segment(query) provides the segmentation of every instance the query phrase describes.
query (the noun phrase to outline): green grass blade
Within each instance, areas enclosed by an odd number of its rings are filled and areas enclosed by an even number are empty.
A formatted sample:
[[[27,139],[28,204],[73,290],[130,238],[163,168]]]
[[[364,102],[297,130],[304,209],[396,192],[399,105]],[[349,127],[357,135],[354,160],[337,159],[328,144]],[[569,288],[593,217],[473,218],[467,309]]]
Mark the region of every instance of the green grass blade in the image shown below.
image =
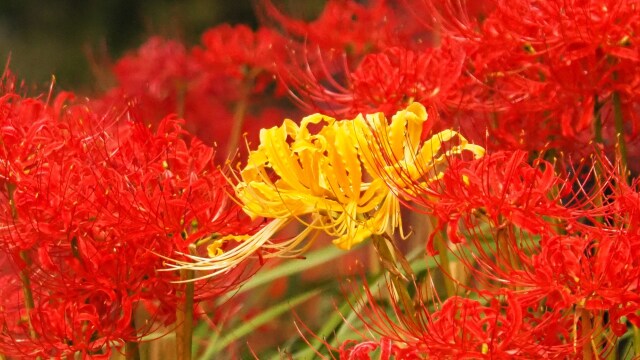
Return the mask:
[[[282,314],[317,295],[323,290],[321,289],[315,289],[302,294],[275,305],[261,313],[250,321],[242,324],[239,326],[229,330],[227,335],[221,337],[214,343],[210,344],[200,359],[204,360],[214,358],[215,353],[216,354],[227,346],[243,337]],[[210,338],[214,339],[219,335],[215,332]]]
[[[328,246],[326,247],[306,254],[305,259],[295,260],[295,259],[279,264],[275,267],[259,272],[236,292],[229,296],[246,292],[260,286],[269,284],[275,280],[303,272],[311,268],[341,257],[349,253],[334,246]]]

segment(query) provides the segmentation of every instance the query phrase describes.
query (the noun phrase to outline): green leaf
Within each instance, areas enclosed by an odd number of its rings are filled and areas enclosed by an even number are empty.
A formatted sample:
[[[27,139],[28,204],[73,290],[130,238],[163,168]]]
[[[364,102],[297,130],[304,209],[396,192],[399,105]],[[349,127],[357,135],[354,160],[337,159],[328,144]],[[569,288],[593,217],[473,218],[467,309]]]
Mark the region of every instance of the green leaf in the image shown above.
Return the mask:
[[[324,289],[320,288],[296,296],[288,300],[275,305],[261,313],[261,314],[237,327],[228,330],[227,334],[219,338],[214,344],[212,342],[200,359],[204,360],[214,358],[214,355],[229,345],[257,329],[259,327],[273,320],[285,312],[319,294]],[[214,332],[211,336],[211,339],[214,340],[218,337],[218,333]]]

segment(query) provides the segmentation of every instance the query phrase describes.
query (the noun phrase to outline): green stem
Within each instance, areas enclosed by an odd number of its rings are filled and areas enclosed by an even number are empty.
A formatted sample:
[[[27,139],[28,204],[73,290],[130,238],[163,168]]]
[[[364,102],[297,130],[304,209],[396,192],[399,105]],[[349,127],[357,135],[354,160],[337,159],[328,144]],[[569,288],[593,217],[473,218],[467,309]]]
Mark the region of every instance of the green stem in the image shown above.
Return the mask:
[[[584,336],[588,336],[589,340],[584,342],[582,349],[582,360],[590,360],[594,358],[593,344],[592,335],[592,325],[590,316],[589,312],[584,309],[580,309],[581,328],[581,332]]]
[[[261,69],[253,69],[247,74],[242,90],[241,88],[240,98],[235,105],[232,122],[232,128],[229,137],[229,141],[227,145],[226,153],[228,159],[231,159],[237,151],[241,135],[241,131],[244,123],[249,102],[249,95],[255,79]]]
[[[140,355],[139,342],[135,341],[127,341],[125,344],[125,359],[128,360],[140,360]],[[132,315],[131,322],[131,326],[134,332],[135,330],[136,332],[135,318],[133,313]]]
[[[600,103],[598,102],[597,95],[594,104],[594,140],[597,144],[601,144],[605,141],[604,140],[602,132],[602,120],[600,112]]]
[[[190,281],[184,284],[183,300],[179,303],[176,314],[176,344],[177,360],[191,360],[192,356],[193,319],[194,289],[194,282],[188,280],[192,280],[194,276],[194,272],[192,270],[182,269],[180,271],[180,281]]]
[[[231,159],[237,151],[242,128],[248,104],[247,98],[244,95],[236,104],[234,111],[232,123],[232,127],[231,131],[229,135],[229,141],[227,145],[226,153],[228,159]]]
[[[126,360],[140,360],[140,356],[139,345],[137,342],[129,341],[128,340],[125,344],[125,356]]]

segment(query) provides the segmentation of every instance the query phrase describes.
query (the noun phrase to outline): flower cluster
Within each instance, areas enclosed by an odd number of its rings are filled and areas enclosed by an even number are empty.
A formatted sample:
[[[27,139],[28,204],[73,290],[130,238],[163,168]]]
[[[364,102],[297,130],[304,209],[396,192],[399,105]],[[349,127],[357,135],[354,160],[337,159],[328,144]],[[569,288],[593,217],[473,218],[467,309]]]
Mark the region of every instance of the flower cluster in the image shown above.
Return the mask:
[[[284,38],[272,30],[265,28],[255,32],[245,25],[234,26],[222,25],[205,31],[202,37],[202,45],[188,49],[179,42],[158,37],[151,38],[136,51],[125,56],[114,65],[113,72],[117,85],[100,99],[107,108],[124,101],[131,102],[138,117],[147,123],[156,124],[169,114],[175,114],[188,120],[184,128],[209,145],[216,144],[219,150],[216,154],[218,162],[233,158],[238,151],[239,138],[245,133],[249,140],[256,140],[260,128],[279,122],[286,112],[292,112],[292,107],[282,99],[285,93],[280,82],[275,81],[276,64],[286,58]]]
[[[0,151],[0,181],[3,188],[1,206],[0,254],[3,264],[0,292],[3,330],[0,334],[0,352],[9,356],[41,357],[65,357],[77,352],[95,357],[108,355],[112,346],[133,342],[162,325],[173,323],[184,286],[174,283],[181,278],[176,272],[158,272],[165,267],[163,257],[175,257],[177,253],[199,252],[199,240],[215,235],[243,234],[252,229],[239,207],[229,198],[226,179],[212,163],[213,149],[185,133],[178,118],[169,116],[162,120],[154,131],[133,117],[128,111],[103,113],[93,110],[90,104],[66,92],[46,100],[21,96],[8,88],[0,99],[2,129]],[[196,302],[223,294],[235,288],[246,275],[240,271],[224,279],[197,284]],[[135,324],[137,308],[147,310],[151,316],[144,324]]]
[[[640,25],[636,1],[522,1],[514,2],[490,1],[477,8],[465,1],[423,1],[403,9],[419,18],[417,26],[381,21],[378,26],[397,32],[395,44],[374,36],[371,52],[345,55],[345,65],[336,67],[328,57],[308,57],[303,70],[292,70],[291,88],[305,106],[346,115],[375,111],[391,114],[416,100],[425,103],[436,120],[433,129],[460,127],[467,137],[490,148],[486,156],[472,159],[448,155],[442,158],[442,172],[419,166],[415,172],[393,166],[399,158],[389,138],[379,135],[374,142],[386,152],[375,157],[377,172],[402,204],[429,217],[427,255],[439,259],[439,269],[428,271],[428,280],[411,284],[419,294],[410,297],[399,281],[397,270],[387,264],[402,257],[398,252],[380,255],[389,271],[391,310],[367,292],[367,304],[354,306],[362,319],[361,341],[349,340],[336,349],[342,358],[367,358],[376,351],[383,358],[527,358],[538,356],[553,358],[615,356],[618,337],[637,331],[638,295],[636,206],[627,204],[637,193],[637,67],[639,63],[636,34]],[[403,5],[385,3],[391,19]],[[378,3],[369,6],[370,14],[378,14]],[[423,286],[434,287],[429,294],[420,294]],[[402,265],[406,277],[418,276]],[[424,47],[425,38],[434,40]]]
[[[138,358],[137,343],[175,329],[178,359],[191,359],[192,319],[227,300],[265,262],[282,266],[275,258],[301,258],[312,247],[334,246],[360,260],[359,250],[369,251],[364,288],[348,287],[343,327],[330,318],[322,328],[333,332],[298,341],[292,348],[312,346],[318,355],[348,359],[497,358],[613,358],[640,354],[640,154],[639,127],[640,3],[636,0],[528,0],[504,1],[424,0],[417,2],[330,0],[315,21],[297,20],[267,0],[258,3],[262,27],[220,25],[206,31],[196,47],[155,36],[116,62],[112,70],[116,87],[86,99],[65,91],[35,98],[20,93],[9,72],[4,75],[0,96],[0,358],[109,357],[114,349],[123,350],[129,359]],[[300,303],[327,288],[289,288],[287,302]],[[227,335],[208,346],[218,352],[233,340]],[[262,281],[295,273],[286,267],[264,276]],[[257,316],[257,323],[281,308]],[[333,271],[319,282],[333,282]],[[370,246],[352,249],[369,240]]]

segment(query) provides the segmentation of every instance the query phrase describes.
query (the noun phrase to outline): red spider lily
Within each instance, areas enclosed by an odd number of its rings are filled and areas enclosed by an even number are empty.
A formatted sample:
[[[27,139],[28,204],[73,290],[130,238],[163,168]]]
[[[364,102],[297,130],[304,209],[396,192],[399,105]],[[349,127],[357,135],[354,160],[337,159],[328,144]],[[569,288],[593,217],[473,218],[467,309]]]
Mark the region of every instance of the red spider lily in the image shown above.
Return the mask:
[[[222,25],[206,31],[202,38],[203,46],[189,49],[174,41],[152,38],[135,53],[130,54],[119,60],[113,69],[118,81],[118,87],[110,91],[105,98],[108,107],[121,103],[123,98],[133,99],[139,119],[156,124],[169,113],[176,113],[186,120],[186,128],[206,143],[216,143],[224,149],[216,154],[219,160],[232,157],[238,149],[238,141],[244,131],[249,134],[249,141],[256,140],[259,128],[280,119],[287,107],[277,101],[284,93],[274,79],[276,62],[284,56],[283,39],[276,33],[267,29],[261,29],[255,32],[245,26],[235,26]],[[267,91],[272,92],[276,100],[267,102],[256,95],[263,95]]]
[[[422,206],[422,210],[434,215],[438,221],[437,231],[446,227],[449,241],[465,245],[452,250],[473,279],[472,284],[458,284],[468,290],[493,293],[505,288],[515,290],[521,306],[535,306],[541,302],[552,309],[566,311],[577,309],[586,313],[590,320],[599,326],[599,331],[612,331],[617,337],[626,332],[626,325],[621,322],[622,315],[635,322],[638,308],[638,243],[635,202],[638,194],[626,185],[619,174],[613,171],[610,165],[600,162],[597,172],[594,167],[585,175],[579,170],[573,175],[576,179],[562,180],[555,174],[552,165],[541,161],[541,167],[528,165],[524,160],[524,152],[489,154],[478,160],[452,162],[440,180],[428,188],[410,187],[405,183],[398,186],[400,194]],[[432,234],[428,246],[430,252],[435,253]],[[610,320],[603,324],[599,323],[604,314],[608,314]],[[609,350],[608,345],[602,345],[605,351]]]
[[[84,125],[92,126],[95,117],[79,118],[72,122],[64,121],[62,102],[57,102],[52,107],[35,99],[23,99],[14,94],[6,94],[2,99],[3,117],[2,165],[3,193],[1,247],[4,254],[12,260],[15,273],[9,280],[11,286],[6,287],[7,297],[14,300],[5,304],[9,314],[16,314],[4,319],[3,343],[9,346],[1,352],[21,352],[25,356],[60,356],[67,351],[93,353],[114,340],[112,336],[122,339],[137,337],[130,328],[131,306],[136,297],[127,295],[127,283],[115,277],[96,276],[100,267],[113,260],[114,248],[112,243],[98,260],[96,248],[92,247],[84,260],[82,255],[86,253],[85,239],[91,236],[92,219],[81,204],[93,206],[86,195],[96,191],[86,185],[84,193],[78,192],[76,186],[83,183],[87,174],[85,140],[91,140]],[[10,295],[22,288],[30,294],[31,301]],[[92,115],[80,107],[78,115]],[[12,349],[11,345],[21,344],[18,350]],[[110,266],[103,268],[125,273]],[[90,213],[100,213],[101,209],[97,208]],[[81,327],[87,331],[75,333]]]
[[[280,81],[277,80],[277,64],[285,61],[285,40],[277,33],[264,27],[254,31],[245,26],[232,27],[224,25],[210,29],[202,35],[203,48],[197,47],[192,50],[192,56],[200,65],[203,71],[195,85],[196,89],[210,101],[219,101],[230,115],[226,119],[222,113],[219,118],[211,120],[211,113],[201,112],[200,117],[205,128],[213,121],[216,127],[209,137],[221,143],[228,140],[227,149],[228,155],[238,147],[237,138],[243,134],[249,142],[257,142],[260,129],[277,124],[286,113],[294,113],[284,98],[285,92]],[[192,102],[203,102],[197,96],[193,96]],[[194,104],[194,109],[199,105]],[[225,88],[221,89],[221,83]],[[187,116],[187,122],[191,121]]]
[[[415,101],[425,104],[440,104],[449,94],[451,88],[460,75],[465,54],[454,48],[434,48],[414,51],[403,47],[391,47],[380,53],[369,54],[363,58],[354,71],[346,73],[346,84],[341,85],[337,79],[330,79],[327,86],[313,74],[310,69],[301,77],[294,76],[290,82],[296,91],[299,101],[303,106],[314,110],[328,108],[332,112],[340,116],[353,117],[360,113],[382,112],[389,115]]]
[[[406,311],[402,301],[395,296],[391,296],[392,309],[386,309],[366,286],[364,295],[358,315],[364,326],[362,330],[354,328],[362,340],[349,339],[343,342],[337,349],[340,359],[369,359],[376,350],[380,359],[421,359],[426,357],[468,359],[488,358],[499,359],[526,359],[538,356],[545,358],[561,359],[575,354],[576,346],[585,341],[570,332],[573,320],[569,313],[548,309],[542,313],[537,313],[536,307],[523,306],[518,300],[518,294],[506,291],[502,295],[480,301],[454,296],[439,304],[432,305],[420,297],[416,298],[414,307]]]
[[[328,1],[318,18],[309,22],[288,17],[279,10],[268,0],[260,1],[262,19],[268,23],[280,28],[294,40],[301,40],[312,46],[317,46],[325,51],[333,49],[339,52],[346,51],[351,56],[362,56],[373,50],[381,50],[391,46],[405,45],[414,42],[431,42],[429,33],[425,33],[417,21],[408,15],[404,9],[391,1],[383,0],[376,0],[363,4],[353,0],[334,0]]]
[[[575,305],[590,306],[595,303],[607,310],[636,303],[636,282],[635,258],[636,236],[616,225],[589,226],[588,223],[599,224],[598,218],[610,217],[613,211],[620,206],[613,202],[598,205],[611,183],[621,182],[613,175],[589,174],[604,185],[588,190],[584,179],[572,181],[560,179],[551,164],[539,160],[537,166],[527,165],[525,152],[497,152],[476,160],[452,162],[440,180],[431,183],[426,187],[396,180],[393,184],[400,196],[411,201],[408,205],[433,215],[438,221],[436,231],[431,235],[428,245],[429,252],[434,254],[433,240],[438,230],[445,228],[449,239],[454,244],[471,242],[474,248],[473,258],[460,258],[477,281],[487,284],[493,281],[501,285],[526,290],[527,296],[521,296],[536,302],[546,297],[547,304],[555,308],[569,308]],[[484,249],[489,238],[495,241],[495,250]],[[560,294],[562,299],[553,300]],[[462,234],[470,239],[464,241]],[[624,223],[616,220],[614,224]]]
[[[184,106],[184,93],[189,90],[191,84],[197,77],[201,70],[197,63],[192,59],[184,45],[177,41],[163,39],[159,37],[152,37],[138,49],[136,53],[129,54],[118,60],[113,69],[119,87],[111,92],[128,94],[144,104],[150,104],[142,109],[141,118],[156,122],[168,114],[182,112],[181,106]]]
[[[380,54],[367,55],[351,75],[351,80],[353,95],[354,110],[360,112],[368,112],[381,111],[385,113],[393,112],[413,101],[425,103],[434,103],[433,99],[439,97],[441,93],[446,94],[459,75],[464,57],[462,52],[453,48],[437,48],[414,52],[403,48],[393,47]]]
[[[284,30],[293,41],[289,44],[292,61],[281,63],[279,67],[283,80],[291,90],[295,100],[304,108],[314,112],[318,111],[340,117],[355,117],[358,113],[385,112],[388,116],[413,101],[428,103],[434,96],[446,91],[459,72],[463,57],[461,52],[454,49],[424,49],[434,44],[433,32],[427,30],[405,9],[397,4],[383,0],[370,2],[366,5],[350,1],[329,1],[318,18],[308,23],[286,17],[268,1],[262,1],[266,21],[273,23]]]
[[[623,232],[608,234],[600,229],[574,235],[560,235],[541,239],[539,252],[533,253],[526,263],[522,258],[522,270],[515,270],[508,275],[507,284],[513,284],[527,291],[529,297],[546,297],[548,305],[557,308],[569,308],[577,304],[589,310],[606,310],[618,313],[633,313],[640,310],[638,290],[638,277],[640,273],[640,262],[635,255],[640,245],[637,236],[630,236]],[[619,319],[611,319],[615,322]]]
[[[234,27],[227,25],[222,25],[208,30],[202,36],[203,48],[194,48],[193,53],[194,57],[210,71],[228,72],[231,77],[242,79],[250,69],[257,69],[263,71],[261,75],[266,78],[261,81],[257,81],[256,92],[263,90],[267,82],[270,82],[277,63],[285,59],[284,39],[275,31],[262,27],[255,31],[244,25],[239,25]],[[229,47],[230,43],[235,47]]]
[[[424,1],[426,11],[433,14],[434,20],[429,26],[437,26],[443,38],[453,39],[467,50],[468,61],[465,67],[467,75],[460,85],[460,101],[452,102],[451,106],[486,113],[480,118],[506,146],[539,150],[548,144],[568,150],[577,151],[591,140],[602,141],[601,126],[613,126],[614,116],[599,112],[603,104],[612,103],[624,116],[625,126],[616,125],[616,132],[632,137],[637,134],[637,115],[629,108],[637,99],[638,48],[634,35],[640,27],[640,17],[636,9],[638,4],[635,0],[616,1],[608,0],[536,1],[525,0],[513,2],[493,1],[488,3],[486,16],[482,19],[471,14],[466,7],[466,1]],[[613,137],[603,139],[611,145],[616,142],[615,132]],[[615,105],[615,96],[619,97],[622,105]]]
[[[615,60],[629,59],[635,62],[638,58],[638,53],[631,35],[637,27],[639,18],[635,8],[638,3],[634,0],[617,1],[607,0],[538,1],[532,0],[525,0],[513,2],[489,1],[486,8],[491,9],[484,19],[480,19],[467,11],[466,1],[427,1],[422,2],[433,14],[436,23],[441,29],[443,37],[452,37],[473,47],[478,55],[482,55],[477,60],[488,59],[495,60],[499,59],[503,69],[494,69],[487,67],[488,63],[474,63],[474,69],[478,71],[501,71],[505,77],[512,71],[517,75],[528,66],[550,66],[552,71],[556,69],[555,65],[563,64],[566,71],[576,60],[595,61],[590,63],[577,63],[585,80],[599,75],[603,76],[612,70],[599,71],[600,67],[610,69],[603,60],[608,56]],[[563,76],[564,71],[557,71],[532,80],[547,81],[546,76]],[[583,81],[583,84],[574,83],[569,86],[595,85],[594,81]],[[611,65],[617,67],[618,63],[614,61]],[[617,80],[609,76],[609,81]]]
[[[421,6],[408,2],[404,11],[383,2],[372,4],[368,9],[372,15],[357,23],[369,28],[368,22],[379,18],[390,19],[381,27],[393,29],[399,18],[408,23],[406,36],[397,36],[397,42],[386,42],[373,35],[376,54],[363,57],[367,52],[359,52],[354,56],[344,49],[344,44],[330,45],[322,42],[331,31],[322,31],[332,17],[339,23],[352,21],[331,14],[332,2],[318,20],[309,24],[285,18],[269,3],[266,11],[292,33],[309,38],[312,49],[318,48],[317,54],[306,49],[296,51],[302,56],[301,66],[286,64],[282,71],[298,102],[308,109],[334,112],[342,116],[351,116],[363,110],[394,111],[398,102],[435,100],[442,105],[439,110],[464,115],[456,118],[442,117],[451,124],[455,118],[465,127],[478,127],[481,134],[488,126],[492,141],[510,149],[540,150],[550,146],[579,153],[592,139],[613,146],[617,133],[624,133],[628,142],[637,136],[637,111],[633,110],[638,92],[638,50],[635,35],[640,28],[640,21],[634,0],[617,1],[609,0],[539,2],[530,0],[511,2],[491,1],[479,10],[465,1],[426,1]],[[616,125],[612,136],[605,129],[614,127],[616,112],[621,112],[625,125]],[[431,34],[439,41],[424,41]],[[340,40],[351,39],[342,32]],[[324,37],[314,35],[317,29]],[[608,106],[615,111],[602,111]]]
[[[537,195],[533,190],[526,197],[505,207],[487,207],[480,218],[471,216],[479,208],[462,210],[463,231],[456,222],[448,224],[449,231],[464,232],[475,249],[472,260],[462,256],[463,262],[474,275],[474,279],[486,285],[491,281],[498,285],[523,290],[519,300],[537,302],[544,298],[547,305],[556,308],[568,308],[579,306],[593,310],[605,310],[618,313],[637,306],[637,274],[635,254],[638,240],[636,234],[626,228],[633,228],[633,212],[623,205],[629,198],[627,192],[624,196],[606,195],[612,192],[611,185],[620,183],[620,179],[613,174],[607,177],[601,173],[589,174],[587,180],[563,181],[562,197],[552,196],[558,191],[546,190]],[[523,176],[512,174],[511,183],[497,182],[498,187],[505,187],[505,203],[509,198],[510,192],[516,189]],[[495,239],[496,249],[488,252],[483,245],[489,239]],[[545,188],[536,182],[536,188]],[[442,187],[443,194],[450,191]],[[452,188],[453,193],[462,189]]]
[[[636,314],[640,309],[638,290],[639,282],[638,237],[623,229],[609,226],[588,226],[583,223],[561,222],[564,231],[557,234],[550,231],[543,233],[537,238],[516,229],[492,229],[492,237],[497,242],[495,250],[487,251],[485,246],[489,237],[477,228],[470,231],[473,245],[472,256],[457,253],[461,262],[473,276],[475,286],[487,290],[506,287],[515,290],[522,305],[529,306],[542,302],[552,309],[569,311],[576,308],[577,317],[586,316],[589,322],[594,322],[602,332],[611,330],[616,336],[622,336],[627,330],[626,324],[620,319],[624,316],[635,324],[637,320]],[[601,324],[604,314],[608,314],[608,320]]]
[[[111,346],[119,347],[125,342],[134,342],[164,323],[173,323],[182,285],[173,283],[181,278],[174,272],[157,272],[165,267],[163,257],[175,257],[180,253],[199,252],[199,240],[211,236],[246,233],[254,227],[235,203],[228,198],[229,188],[226,180],[212,162],[213,150],[182,130],[182,121],[174,117],[165,117],[154,131],[123,113],[98,113],[85,103],[71,100],[72,95],[63,93],[51,104],[9,93],[0,98],[0,119],[3,130],[0,148],[0,174],[4,190],[1,210],[0,251],[11,263],[12,272],[4,277],[3,308],[7,309],[0,338],[0,352],[30,358],[34,356],[65,356],[79,352],[87,356],[108,356]],[[213,298],[235,288],[252,273],[250,268],[240,267],[215,281],[197,283],[196,302]],[[146,324],[132,324],[134,310],[144,303],[152,312]],[[28,301],[14,294],[18,291],[30,292],[32,300]]]
[[[454,243],[463,242],[459,232],[461,220],[465,228],[473,228],[478,222],[484,220],[501,228],[506,223],[515,225],[534,234],[550,231],[556,227],[543,216],[552,216],[558,219],[578,217],[561,204],[558,196],[564,193],[564,183],[554,172],[553,165],[542,160],[538,161],[538,166],[531,166],[526,162],[527,154],[523,152],[495,152],[473,160],[451,159],[446,170],[438,180],[429,182],[410,180],[409,175],[401,172],[390,175],[386,180],[406,205],[413,209],[433,215],[438,221],[438,229],[447,229],[448,238]],[[389,162],[398,161],[391,159],[381,159],[380,163],[384,166]],[[428,244],[431,253],[435,253],[432,243],[434,232]],[[435,175],[430,172],[422,175],[425,180]]]

